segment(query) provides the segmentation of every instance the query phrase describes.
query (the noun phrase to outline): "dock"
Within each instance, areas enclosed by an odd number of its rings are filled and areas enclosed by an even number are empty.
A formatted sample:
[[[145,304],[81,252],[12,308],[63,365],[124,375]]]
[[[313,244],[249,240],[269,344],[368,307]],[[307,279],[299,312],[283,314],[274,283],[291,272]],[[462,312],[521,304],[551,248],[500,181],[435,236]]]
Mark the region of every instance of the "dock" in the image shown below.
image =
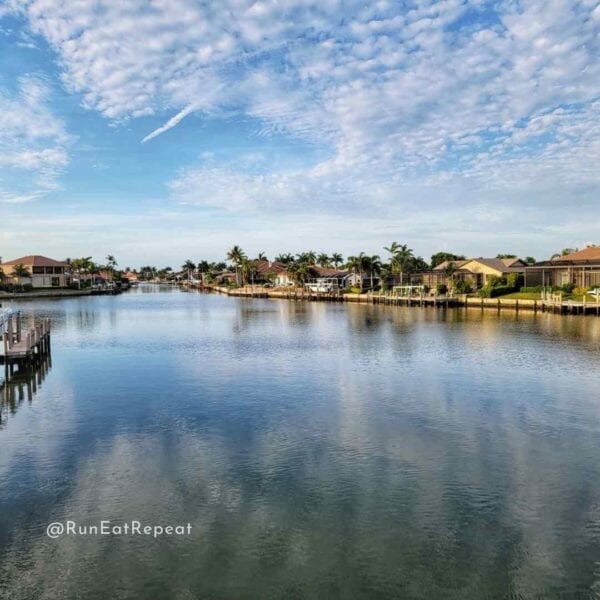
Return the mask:
[[[9,366],[11,371],[14,364],[18,364],[19,368],[42,359],[50,353],[50,338],[51,326],[50,319],[45,318],[32,327],[25,329],[23,317],[19,311],[4,311],[0,316],[0,331],[2,335],[2,343],[0,349],[0,363]]]
[[[397,286],[393,289],[381,292],[350,293],[339,289],[328,291],[312,291],[306,287],[266,288],[260,286],[236,288],[230,288],[223,286],[199,286],[199,290],[216,292],[224,295],[248,298],[273,298],[300,301],[343,302],[397,306],[426,307],[446,309],[460,307],[502,310],[542,312],[569,315],[591,315],[600,316],[600,295],[589,299],[584,296],[582,301],[564,299],[560,292],[544,291],[539,299],[526,299],[497,297],[489,298],[450,293],[438,294],[416,289],[421,286]]]

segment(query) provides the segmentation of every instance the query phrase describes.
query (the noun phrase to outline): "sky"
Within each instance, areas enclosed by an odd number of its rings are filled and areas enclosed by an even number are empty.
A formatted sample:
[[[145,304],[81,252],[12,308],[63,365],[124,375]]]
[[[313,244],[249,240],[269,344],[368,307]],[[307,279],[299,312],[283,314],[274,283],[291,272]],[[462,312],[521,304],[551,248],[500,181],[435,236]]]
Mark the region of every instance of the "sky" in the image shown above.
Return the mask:
[[[178,266],[185,260],[222,260],[228,248],[237,243],[250,255],[303,251],[384,254],[383,247],[397,240],[425,258],[440,250],[481,257],[509,253],[546,259],[558,250],[600,242],[600,5],[599,1],[446,1],[226,0],[203,2],[196,0],[0,0],[0,255],[6,260],[32,253],[59,258],[91,255],[98,261],[113,253],[121,266],[147,264]]]

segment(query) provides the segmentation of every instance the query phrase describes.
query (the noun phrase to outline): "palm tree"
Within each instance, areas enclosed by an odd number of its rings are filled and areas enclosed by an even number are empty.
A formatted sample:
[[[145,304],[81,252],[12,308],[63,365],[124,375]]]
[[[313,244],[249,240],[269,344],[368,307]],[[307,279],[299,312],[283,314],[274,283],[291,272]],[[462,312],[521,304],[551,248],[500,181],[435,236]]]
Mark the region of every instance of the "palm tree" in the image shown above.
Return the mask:
[[[267,261],[268,259],[265,253],[263,252],[259,252],[257,258],[257,260],[262,261]]]
[[[391,258],[390,264],[392,272],[396,273],[400,273],[400,285],[402,285],[404,272],[410,271],[413,267],[415,258],[412,249],[409,249],[406,244],[398,244],[397,242],[394,242],[388,247],[383,248],[392,255]]]
[[[241,265],[242,261],[246,259],[246,256],[243,250],[239,246],[235,245],[227,252],[227,259],[233,263],[235,267],[236,278],[236,282],[239,286],[239,266]]]
[[[457,265],[453,262],[449,262],[447,266],[445,267],[444,272],[447,281],[449,281],[451,285],[447,287],[454,288],[455,280],[455,274],[458,270]]]
[[[330,257],[325,253],[319,253],[316,259],[317,264],[321,266],[322,267],[329,267],[331,263],[330,261]]]
[[[86,257],[76,258],[71,261],[71,266],[73,270],[78,274],[78,288],[81,289],[81,284],[82,274],[87,273],[89,270],[90,263],[92,259],[92,256]]]
[[[306,262],[302,261],[296,261],[289,264],[287,271],[289,275],[296,284],[303,285],[307,278],[310,273],[310,267]]]
[[[195,263],[189,259],[182,265],[182,270],[187,271],[188,281],[191,279],[191,276],[196,267]]]
[[[361,294],[363,290],[363,277],[364,273],[370,269],[370,259],[363,251],[357,256],[352,256],[348,257],[347,262],[347,266],[354,274],[359,276],[359,285]]]
[[[106,256],[107,263],[107,267],[111,274],[111,280],[114,279],[114,272],[115,268],[118,264],[114,256],[110,254]]]
[[[294,258],[292,257],[294,256],[289,253],[285,253],[287,254],[280,254],[275,257],[275,261],[280,262],[284,264],[288,264],[292,262],[293,262]]]
[[[12,272],[12,276],[17,278],[19,287],[23,289],[21,282],[23,277],[30,277],[29,270],[22,263],[18,263],[13,267]]]
[[[330,258],[336,269],[339,265],[343,263],[343,256],[339,253],[333,253]]]
[[[374,255],[367,258],[367,263],[369,268],[370,278],[370,287],[372,291],[374,284],[374,275],[381,273],[382,269],[382,264],[379,255]]]

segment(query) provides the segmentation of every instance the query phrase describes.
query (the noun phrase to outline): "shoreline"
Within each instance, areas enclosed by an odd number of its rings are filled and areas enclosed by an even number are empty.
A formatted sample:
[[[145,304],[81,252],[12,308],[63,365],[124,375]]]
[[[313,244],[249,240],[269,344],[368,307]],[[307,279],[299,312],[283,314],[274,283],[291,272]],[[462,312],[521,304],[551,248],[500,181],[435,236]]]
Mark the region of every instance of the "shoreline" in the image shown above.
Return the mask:
[[[560,303],[548,304],[542,300],[528,299],[512,299],[471,297],[464,295],[457,296],[419,297],[397,297],[384,295],[348,293],[334,295],[295,289],[294,290],[252,289],[239,288],[231,289],[221,286],[202,286],[189,288],[210,291],[234,297],[261,298],[330,302],[348,302],[364,304],[419,307],[456,308],[460,307],[503,310],[541,312],[546,312],[563,315],[583,315],[600,316],[600,303],[596,302],[591,303],[566,301]]]
[[[81,297],[79,296],[91,296],[92,294],[91,290],[39,290],[41,291],[36,291],[17,293],[4,293],[0,292],[0,301],[5,300],[32,299],[43,298]]]

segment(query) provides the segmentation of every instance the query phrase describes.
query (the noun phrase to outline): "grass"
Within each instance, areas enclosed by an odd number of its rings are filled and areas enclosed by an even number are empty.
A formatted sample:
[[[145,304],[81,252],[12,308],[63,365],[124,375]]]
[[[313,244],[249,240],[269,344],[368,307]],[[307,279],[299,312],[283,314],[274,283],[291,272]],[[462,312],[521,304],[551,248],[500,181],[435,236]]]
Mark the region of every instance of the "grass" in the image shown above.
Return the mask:
[[[512,293],[500,296],[497,298],[504,299],[508,299],[529,300],[541,300],[541,293],[521,292],[514,292]]]

